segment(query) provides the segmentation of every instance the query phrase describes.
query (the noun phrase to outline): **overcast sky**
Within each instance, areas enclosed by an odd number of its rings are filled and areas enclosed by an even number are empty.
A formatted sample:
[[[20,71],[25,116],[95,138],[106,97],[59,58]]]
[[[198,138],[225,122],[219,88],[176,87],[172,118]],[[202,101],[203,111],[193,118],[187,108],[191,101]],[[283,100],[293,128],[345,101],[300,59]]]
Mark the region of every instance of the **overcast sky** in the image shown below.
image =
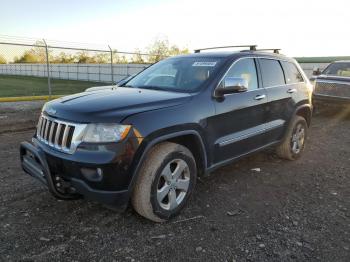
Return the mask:
[[[62,0],[58,1],[36,0],[12,1],[0,1],[0,35],[5,35],[52,39],[64,41],[85,43],[108,44],[121,51],[132,51],[136,48],[143,50],[156,38],[168,37],[170,42],[191,49],[213,46],[248,44],[257,44],[262,47],[269,48],[282,48],[285,54],[293,56],[311,56],[350,55],[350,0],[319,1],[313,0],[247,0],[243,1],[237,0],[192,1],[188,0],[151,0],[147,1],[131,0],[126,1],[110,0]]]

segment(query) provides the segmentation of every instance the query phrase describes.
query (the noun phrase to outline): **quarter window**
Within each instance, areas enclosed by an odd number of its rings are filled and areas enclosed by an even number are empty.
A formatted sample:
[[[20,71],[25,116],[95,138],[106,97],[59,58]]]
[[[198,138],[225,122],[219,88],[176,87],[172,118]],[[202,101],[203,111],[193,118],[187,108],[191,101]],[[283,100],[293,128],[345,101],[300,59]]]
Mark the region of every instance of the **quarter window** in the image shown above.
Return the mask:
[[[271,59],[259,59],[260,63],[262,76],[263,86],[265,87],[269,87],[285,85],[285,83],[284,74],[280,64],[279,61]]]
[[[290,62],[287,62],[283,61],[281,62],[286,76],[286,83],[288,84],[292,84],[302,82],[304,82],[304,80],[300,72],[296,66],[296,65]]]
[[[258,85],[256,68],[254,60],[250,58],[246,58],[238,61],[230,68],[226,75],[226,77],[238,77],[246,79],[248,83],[248,90],[253,90],[258,89]]]

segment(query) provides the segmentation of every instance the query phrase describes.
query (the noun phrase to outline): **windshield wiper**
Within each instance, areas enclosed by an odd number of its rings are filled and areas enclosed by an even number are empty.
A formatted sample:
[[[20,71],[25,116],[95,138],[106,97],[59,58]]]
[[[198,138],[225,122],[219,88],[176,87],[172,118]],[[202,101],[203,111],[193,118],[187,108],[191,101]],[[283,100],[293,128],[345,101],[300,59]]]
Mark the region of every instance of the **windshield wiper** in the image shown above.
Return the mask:
[[[137,88],[144,89],[159,90],[168,91],[172,91],[165,88],[156,86],[137,86]]]

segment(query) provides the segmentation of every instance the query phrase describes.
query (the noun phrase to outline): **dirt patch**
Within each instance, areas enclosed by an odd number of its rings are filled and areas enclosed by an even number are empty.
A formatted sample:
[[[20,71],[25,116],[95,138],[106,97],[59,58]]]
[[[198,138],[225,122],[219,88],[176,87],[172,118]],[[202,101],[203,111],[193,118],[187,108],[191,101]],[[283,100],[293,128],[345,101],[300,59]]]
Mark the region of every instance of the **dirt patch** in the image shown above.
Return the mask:
[[[18,144],[24,140],[30,140],[32,131],[0,134],[0,260],[5,261],[91,260],[106,261],[236,261],[350,261],[350,119],[339,113],[317,115],[313,120],[305,154],[300,160],[292,162],[278,159],[270,149],[220,169],[210,175],[199,180],[195,193],[186,209],[176,218],[166,224],[154,224],[142,218],[130,209],[126,212],[119,214],[109,210],[98,204],[81,200],[65,202],[55,200],[41,184],[24,173],[19,166],[18,153]]]
[[[10,133],[15,131],[24,130],[29,130],[34,128],[38,120],[41,109],[45,102],[43,101],[33,101],[31,102],[18,102],[4,103],[0,103],[0,134],[6,133]]]

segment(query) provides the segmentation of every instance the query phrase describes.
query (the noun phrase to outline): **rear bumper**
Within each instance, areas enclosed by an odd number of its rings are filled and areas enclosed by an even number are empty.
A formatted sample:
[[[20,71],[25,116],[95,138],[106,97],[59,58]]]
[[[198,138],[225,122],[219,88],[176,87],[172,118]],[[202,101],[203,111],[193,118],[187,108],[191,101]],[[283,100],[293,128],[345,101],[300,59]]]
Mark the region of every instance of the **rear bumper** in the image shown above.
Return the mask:
[[[48,187],[49,191],[55,196],[57,196],[57,190],[55,178],[58,175],[63,178],[66,182],[70,184],[75,193],[82,196],[87,199],[99,202],[105,205],[112,207],[124,208],[127,206],[129,199],[129,181],[131,178],[128,173],[122,174],[118,174],[114,173],[113,176],[128,176],[123,179],[107,178],[103,181],[97,182],[87,180],[80,172],[81,168],[95,166],[95,163],[83,163],[60,158],[49,153],[40,146],[26,142],[22,142],[20,146],[20,156],[22,169],[28,174],[35,178]],[[111,170],[119,170],[115,163],[100,163],[100,167],[105,171],[105,176],[111,176]],[[124,183],[114,184],[119,182],[121,181]]]

